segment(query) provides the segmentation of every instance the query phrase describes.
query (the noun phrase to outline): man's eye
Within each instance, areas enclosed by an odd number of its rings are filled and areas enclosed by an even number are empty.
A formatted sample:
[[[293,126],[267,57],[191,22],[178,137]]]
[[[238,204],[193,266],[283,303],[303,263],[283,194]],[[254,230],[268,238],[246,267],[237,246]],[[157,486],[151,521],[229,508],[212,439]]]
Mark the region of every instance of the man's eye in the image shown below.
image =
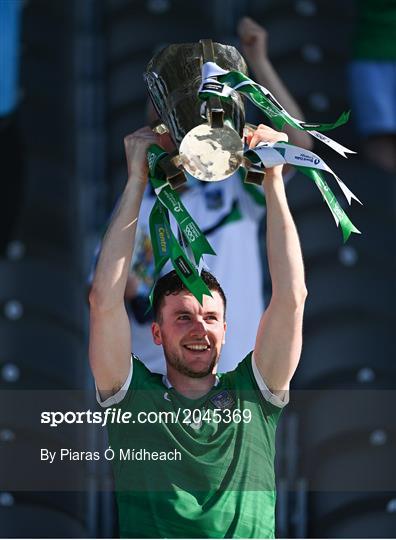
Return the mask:
[[[180,315],[178,318],[178,320],[188,320],[190,319],[189,315]]]
[[[210,315],[206,317],[206,320],[217,321],[217,316],[214,315]]]

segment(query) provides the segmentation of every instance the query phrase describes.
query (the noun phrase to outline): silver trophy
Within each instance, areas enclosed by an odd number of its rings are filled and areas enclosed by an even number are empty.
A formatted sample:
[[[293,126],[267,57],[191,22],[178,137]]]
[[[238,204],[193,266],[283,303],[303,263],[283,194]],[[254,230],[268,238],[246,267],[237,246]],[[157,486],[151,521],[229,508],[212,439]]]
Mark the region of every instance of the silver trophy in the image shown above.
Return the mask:
[[[248,170],[252,164],[243,156],[243,136],[245,124],[245,115],[243,99],[237,92],[232,92],[229,99],[223,100],[214,96],[205,101],[199,100],[198,93],[202,80],[201,75],[202,65],[206,62],[214,62],[225,70],[235,70],[247,74],[247,65],[235,47],[212,42],[209,38],[198,43],[172,44],[155,55],[148,64],[144,77],[153,104],[160,119],[154,129],[158,132],[168,132],[178,150],[161,160],[159,164],[171,185],[175,189],[186,181],[184,170],[198,180],[213,182],[226,179],[236,172],[242,164]],[[251,170],[244,181],[260,184],[264,173]]]

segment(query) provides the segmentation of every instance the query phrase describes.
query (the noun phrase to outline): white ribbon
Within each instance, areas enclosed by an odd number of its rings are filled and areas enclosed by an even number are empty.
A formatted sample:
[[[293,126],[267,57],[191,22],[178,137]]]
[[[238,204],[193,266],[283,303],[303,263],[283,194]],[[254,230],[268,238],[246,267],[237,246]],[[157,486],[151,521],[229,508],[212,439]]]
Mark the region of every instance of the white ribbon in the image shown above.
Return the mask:
[[[350,205],[353,199],[362,204],[362,203],[339,178],[334,172],[319,156],[312,152],[284,142],[280,141],[275,143],[261,143],[256,147],[251,149],[260,159],[263,165],[268,168],[286,163],[291,165],[323,170],[332,174]],[[282,150],[281,154],[278,150]]]

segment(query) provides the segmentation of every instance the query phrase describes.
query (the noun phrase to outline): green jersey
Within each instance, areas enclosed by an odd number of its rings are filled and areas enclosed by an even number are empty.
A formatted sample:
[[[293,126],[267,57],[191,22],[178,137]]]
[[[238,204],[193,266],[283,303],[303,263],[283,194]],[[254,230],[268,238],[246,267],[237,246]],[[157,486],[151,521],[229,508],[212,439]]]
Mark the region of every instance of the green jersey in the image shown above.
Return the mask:
[[[274,538],[275,489],[274,466],[276,426],[282,409],[264,399],[253,372],[251,353],[233,371],[220,375],[211,391],[199,399],[188,399],[167,386],[161,375],[152,373],[134,356],[132,381],[124,397],[117,405],[121,414],[129,413],[129,425],[114,423],[109,426],[110,443],[115,455],[113,463],[121,536],[147,538]]]

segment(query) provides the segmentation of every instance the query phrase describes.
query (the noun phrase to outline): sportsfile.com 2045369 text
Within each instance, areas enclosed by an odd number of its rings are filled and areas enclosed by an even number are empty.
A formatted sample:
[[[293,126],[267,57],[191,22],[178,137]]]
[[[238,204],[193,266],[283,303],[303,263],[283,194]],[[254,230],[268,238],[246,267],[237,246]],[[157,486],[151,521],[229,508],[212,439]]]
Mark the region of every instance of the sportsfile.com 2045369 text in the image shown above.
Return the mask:
[[[174,411],[141,411],[134,416],[133,413],[116,408],[109,408],[103,411],[94,411],[90,410],[82,411],[43,411],[41,414],[41,423],[50,425],[48,427],[57,427],[62,424],[97,424],[104,426],[111,424],[135,424],[176,423],[180,422],[184,424],[219,423],[250,423],[252,419],[252,412],[248,409],[214,409],[210,408],[206,409],[178,409]]]

